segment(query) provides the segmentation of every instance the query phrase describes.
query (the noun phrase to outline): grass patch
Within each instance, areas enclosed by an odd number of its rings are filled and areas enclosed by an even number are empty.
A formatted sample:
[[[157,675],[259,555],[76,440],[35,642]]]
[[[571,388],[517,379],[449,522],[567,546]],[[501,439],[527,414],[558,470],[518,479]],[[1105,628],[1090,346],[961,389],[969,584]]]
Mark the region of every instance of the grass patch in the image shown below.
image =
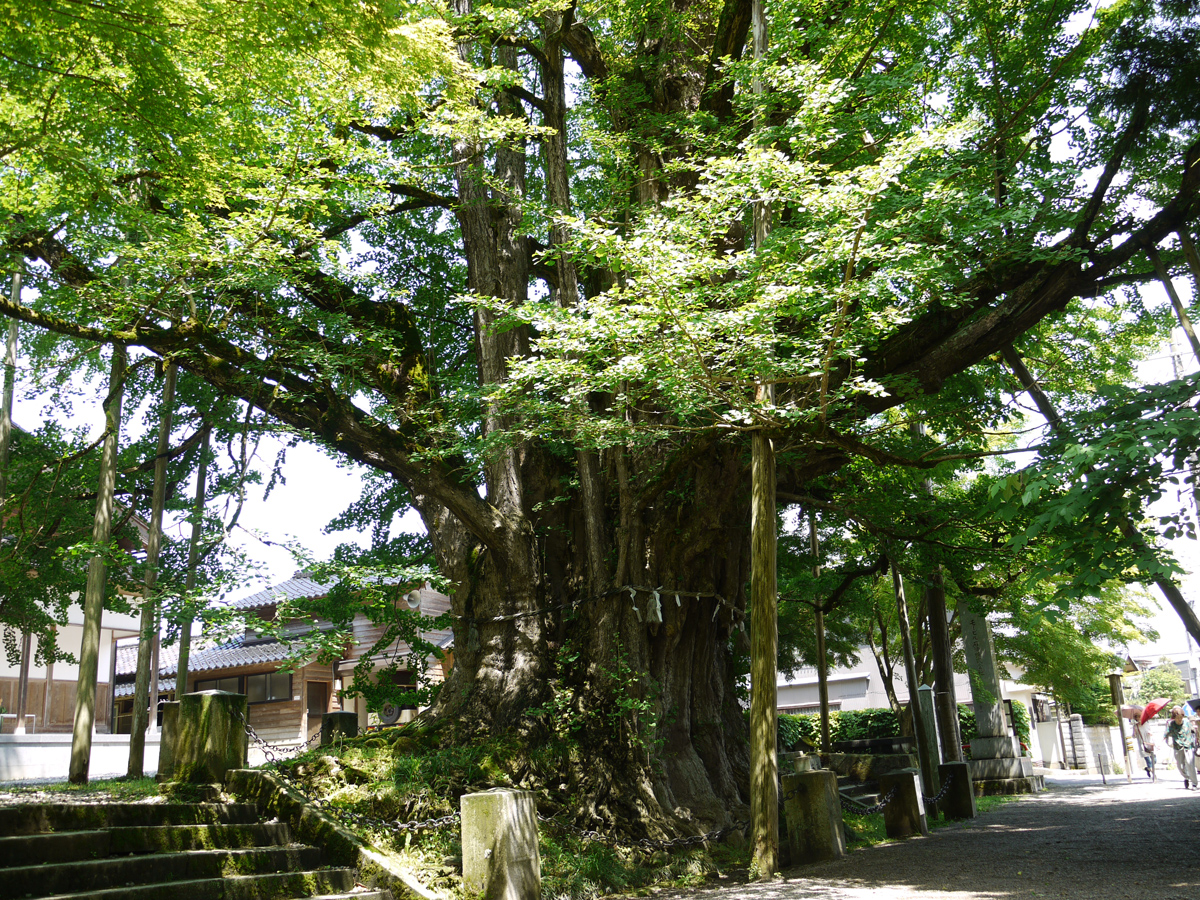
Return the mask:
[[[876,845],[896,840],[887,836],[882,812],[864,816],[843,812],[843,820],[846,824],[848,844],[852,847],[863,847]],[[1000,795],[976,798],[977,814],[982,816],[1009,802],[1020,799],[1022,795]],[[939,817],[926,819],[930,831],[956,824],[963,824],[963,820],[956,820]],[[970,819],[965,822],[970,825]]]
[[[89,802],[145,802],[151,800],[157,801],[160,797],[158,784],[153,777],[132,779],[122,776],[114,778],[90,780],[86,785],[76,785],[65,781],[34,785],[9,787],[3,790],[3,794],[13,796],[21,801],[42,800],[54,802],[69,802],[73,799]]]

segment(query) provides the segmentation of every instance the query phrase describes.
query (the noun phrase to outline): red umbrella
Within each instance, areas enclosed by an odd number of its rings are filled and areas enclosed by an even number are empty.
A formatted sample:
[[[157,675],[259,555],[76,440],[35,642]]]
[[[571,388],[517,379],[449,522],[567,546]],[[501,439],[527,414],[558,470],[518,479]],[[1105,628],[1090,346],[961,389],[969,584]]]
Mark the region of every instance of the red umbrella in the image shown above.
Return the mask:
[[[1142,712],[1139,720],[1139,724],[1143,725],[1151,718],[1155,716],[1171,702],[1168,698],[1155,698],[1148,702]]]

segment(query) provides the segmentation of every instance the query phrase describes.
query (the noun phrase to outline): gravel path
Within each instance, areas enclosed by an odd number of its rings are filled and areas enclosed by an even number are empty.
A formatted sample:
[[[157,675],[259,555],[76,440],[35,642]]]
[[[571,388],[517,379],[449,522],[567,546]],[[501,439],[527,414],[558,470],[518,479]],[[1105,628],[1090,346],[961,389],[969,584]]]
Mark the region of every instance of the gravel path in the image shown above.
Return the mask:
[[[695,891],[657,893],[656,900],[732,900],[743,897],[761,900],[1023,900],[1027,898],[1077,898],[1081,900],[1200,900],[1200,791],[1185,791],[1173,772],[1152,785],[1144,777],[1127,786],[1123,776],[1110,776],[1105,787],[1099,777],[1054,773],[1047,777],[1048,791],[1005,804],[973,822],[939,828],[932,835],[854,851],[844,860],[791,869],[774,882],[722,886]]]

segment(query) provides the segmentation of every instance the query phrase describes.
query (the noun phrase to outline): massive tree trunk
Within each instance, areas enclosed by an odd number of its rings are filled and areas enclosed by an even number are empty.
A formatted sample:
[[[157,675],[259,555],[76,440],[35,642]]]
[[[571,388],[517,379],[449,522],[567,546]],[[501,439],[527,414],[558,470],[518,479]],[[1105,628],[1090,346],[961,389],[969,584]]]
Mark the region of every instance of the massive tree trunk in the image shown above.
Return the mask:
[[[599,822],[638,821],[653,834],[745,819],[748,770],[745,718],[735,690],[734,646],[745,640],[743,626],[748,563],[749,497],[745,475],[748,457],[736,447],[692,459],[683,478],[692,488],[668,502],[649,493],[628,506],[633,525],[619,529],[620,502],[610,502],[606,530],[618,540],[629,570],[621,580],[611,568],[607,590],[590,589],[585,500],[579,495],[545,513],[533,511],[548,491],[573,473],[550,466],[528,473],[525,494],[533,527],[525,531],[522,558],[548,560],[541,577],[521,584],[495,556],[484,551],[471,565],[472,543],[454,528],[430,530],[440,559],[450,560],[461,586],[454,596],[454,609],[462,615],[455,628],[455,666],[431,714],[453,723],[456,730],[547,732],[557,728],[581,741],[590,763],[562,776],[590,800],[589,813]],[[613,453],[608,453],[599,477],[607,498],[621,493]],[[556,709],[554,716],[529,716],[530,708]],[[629,453],[649,469],[651,461]]]

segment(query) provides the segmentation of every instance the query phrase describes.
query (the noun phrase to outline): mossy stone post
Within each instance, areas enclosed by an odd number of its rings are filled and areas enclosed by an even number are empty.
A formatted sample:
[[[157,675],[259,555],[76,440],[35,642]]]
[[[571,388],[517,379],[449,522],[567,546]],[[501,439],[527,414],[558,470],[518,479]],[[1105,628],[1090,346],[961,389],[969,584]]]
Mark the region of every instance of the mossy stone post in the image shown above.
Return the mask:
[[[919,768],[909,768],[894,771],[880,777],[880,793],[885,797],[895,789],[895,793],[891,800],[883,809],[887,837],[903,837],[915,834],[929,835],[925,812]]]
[[[846,854],[845,836],[836,774],[830,769],[782,775],[782,780],[787,836],[791,865],[843,858]]]
[[[921,713],[920,718],[921,728],[916,737],[922,760],[928,760],[929,772],[923,771],[923,780],[927,780],[925,787],[926,795],[933,797],[941,793],[941,781],[939,773],[939,752],[935,710],[934,705],[933,688],[928,685],[921,685],[917,691],[917,700]],[[936,816],[940,809],[940,805],[931,803],[927,809],[927,816]]]
[[[974,786],[967,761],[944,763],[938,768],[945,794],[938,804],[939,809],[947,819],[968,819],[977,817],[977,810]]]
[[[540,900],[540,862],[536,808],[533,792],[499,788],[490,791],[463,795],[460,802],[462,825],[463,892],[465,896],[482,900]]]
[[[174,780],[193,783],[222,784],[228,770],[245,768],[247,763],[248,741],[245,725],[247,710],[247,699],[245,695],[219,691],[204,691],[183,695],[179,703],[175,743]]]
[[[156,780],[160,782],[171,781],[174,771],[175,755],[178,721],[179,701],[170,701],[162,703],[162,724],[160,738],[160,746]]]
[[[358,735],[358,717],[356,712],[335,711],[322,714],[320,745],[325,746],[331,744],[339,737],[352,738]]]

